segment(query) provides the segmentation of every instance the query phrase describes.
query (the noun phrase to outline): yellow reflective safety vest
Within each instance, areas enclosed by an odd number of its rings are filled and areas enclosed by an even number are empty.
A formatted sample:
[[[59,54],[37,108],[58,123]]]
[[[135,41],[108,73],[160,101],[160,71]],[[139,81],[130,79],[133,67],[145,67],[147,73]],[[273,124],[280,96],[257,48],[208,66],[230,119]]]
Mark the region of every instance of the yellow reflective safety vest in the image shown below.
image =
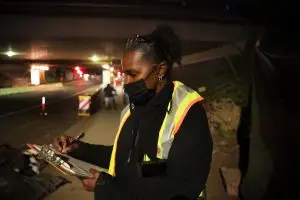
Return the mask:
[[[159,135],[157,146],[157,158],[162,159],[167,159],[170,150],[175,136],[179,129],[186,115],[189,110],[194,104],[203,100],[203,99],[197,92],[186,86],[182,83],[178,81],[174,81],[174,88],[172,96],[172,101],[170,101],[168,105],[168,109],[171,112],[166,112],[166,114],[160,130]],[[117,147],[118,139],[124,124],[130,115],[130,110],[129,105],[125,108],[124,108],[121,114],[121,120],[119,128],[115,139],[110,161],[108,173],[113,176],[116,176],[115,169],[116,162],[115,162]],[[144,157],[144,161],[149,161],[149,158],[146,154]]]
[[[168,105],[168,110],[171,112],[166,112],[166,114],[160,129],[158,141],[157,146],[157,158],[162,159],[167,159],[170,150],[175,136],[179,129],[186,115],[191,107],[196,103],[203,101],[203,98],[194,90],[186,86],[182,83],[178,81],[174,81],[174,88],[172,96],[172,101],[170,101]],[[115,158],[116,160],[116,155],[118,139],[124,124],[130,115],[130,110],[129,106],[125,107],[121,113],[121,117],[120,124],[114,143],[112,152],[110,162],[108,173],[112,176],[116,176],[115,167],[116,163]],[[150,161],[149,157],[146,155],[144,155],[144,161]],[[204,193],[205,192],[201,192],[199,197],[203,197]]]

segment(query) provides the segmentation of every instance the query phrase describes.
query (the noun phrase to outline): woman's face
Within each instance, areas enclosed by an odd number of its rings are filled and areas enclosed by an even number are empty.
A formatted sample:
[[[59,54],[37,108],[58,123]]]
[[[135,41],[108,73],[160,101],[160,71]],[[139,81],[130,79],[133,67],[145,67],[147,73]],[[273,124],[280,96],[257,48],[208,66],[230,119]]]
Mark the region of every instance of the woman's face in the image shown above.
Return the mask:
[[[122,61],[122,65],[123,71],[125,75],[125,84],[127,84],[138,81],[139,80],[144,79],[148,88],[151,89],[155,89],[157,85],[158,81],[159,73],[160,73],[159,66],[153,64],[149,62],[144,59],[142,59],[143,55],[141,52],[137,51],[131,51],[133,52],[128,52],[123,55]]]

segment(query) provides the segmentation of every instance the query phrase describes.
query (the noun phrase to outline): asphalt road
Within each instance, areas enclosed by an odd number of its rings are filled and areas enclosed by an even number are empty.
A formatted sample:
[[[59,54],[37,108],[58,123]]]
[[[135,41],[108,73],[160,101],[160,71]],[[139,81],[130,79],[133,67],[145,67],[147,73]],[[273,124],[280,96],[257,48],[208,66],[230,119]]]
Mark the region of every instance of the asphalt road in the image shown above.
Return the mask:
[[[80,118],[77,113],[78,109],[78,99],[77,95],[85,90],[94,86],[99,83],[79,81],[65,86],[63,88],[52,91],[41,91],[31,93],[15,95],[0,98],[0,103],[1,107],[0,112],[0,125],[1,129],[0,134],[0,144],[5,143],[18,147],[27,142],[33,142],[42,140],[45,141],[50,141],[56,135],[61,134],[66,131],[69,127],[77,122]],[[41,116],[41,100],[42,96],[46,96],[46,107],[48,115],[46,116]]]
[[[95,82],[91,82],[81,81],[82,80],[66,84],[63,88],[56,88],[51,90],[43,91],[38,91],[27,93],[13,95],[7,96],[0,96],[0,103],[1,107],[0,112],[0,119],[8,115],[37,106],[41,104],[42,98],[44,95],[46,98],[46,103],[53,103],[72,96],[75,94],[87,89],[95,84]]]

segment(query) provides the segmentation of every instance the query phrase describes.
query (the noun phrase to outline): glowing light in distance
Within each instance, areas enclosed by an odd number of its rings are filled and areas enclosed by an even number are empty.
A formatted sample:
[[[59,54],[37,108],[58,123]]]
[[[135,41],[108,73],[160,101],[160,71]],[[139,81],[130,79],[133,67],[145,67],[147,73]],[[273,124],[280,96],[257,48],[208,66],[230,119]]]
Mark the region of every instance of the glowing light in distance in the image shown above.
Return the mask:
[[[40,83],[40,71],[36,69],[32,69],[31,72],[31,84],[35,85],[39,85]]]
[[[108,64],[104,64],[103,66],[102,64],[102,68],[108,70],[110,69],[110,66]]]
[[[31,65],[31,69],[34,70],[48,71],[49,70],[49,66],[45,65]]]
[[[9,57],[13,57],[13,56],[17,55],[17,53],[11,50],[8,50],[5,54]]]
[[[90,59],[94,62],[97,62],[101,59],[96,55],[94,54]]]
[[[84,75],[84,80],[87,81],[89,80],[89,76],[91,75],[88,74],[84,74],[83,77]]]

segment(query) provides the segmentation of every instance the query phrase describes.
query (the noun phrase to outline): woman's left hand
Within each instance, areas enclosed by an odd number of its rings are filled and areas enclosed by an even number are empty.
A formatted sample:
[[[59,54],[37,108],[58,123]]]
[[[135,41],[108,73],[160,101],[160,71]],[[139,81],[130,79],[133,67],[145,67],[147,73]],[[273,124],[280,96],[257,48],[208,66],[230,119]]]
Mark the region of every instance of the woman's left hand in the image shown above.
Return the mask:
[[[81,179],[83,185],[86,190],[90,192],[93,192],[95,188],[96,184],[97,181],[100,175],[100,172],[96,171],[95,169],[91,169],[90,171],[93,175],[93,177],[91,178]]]

